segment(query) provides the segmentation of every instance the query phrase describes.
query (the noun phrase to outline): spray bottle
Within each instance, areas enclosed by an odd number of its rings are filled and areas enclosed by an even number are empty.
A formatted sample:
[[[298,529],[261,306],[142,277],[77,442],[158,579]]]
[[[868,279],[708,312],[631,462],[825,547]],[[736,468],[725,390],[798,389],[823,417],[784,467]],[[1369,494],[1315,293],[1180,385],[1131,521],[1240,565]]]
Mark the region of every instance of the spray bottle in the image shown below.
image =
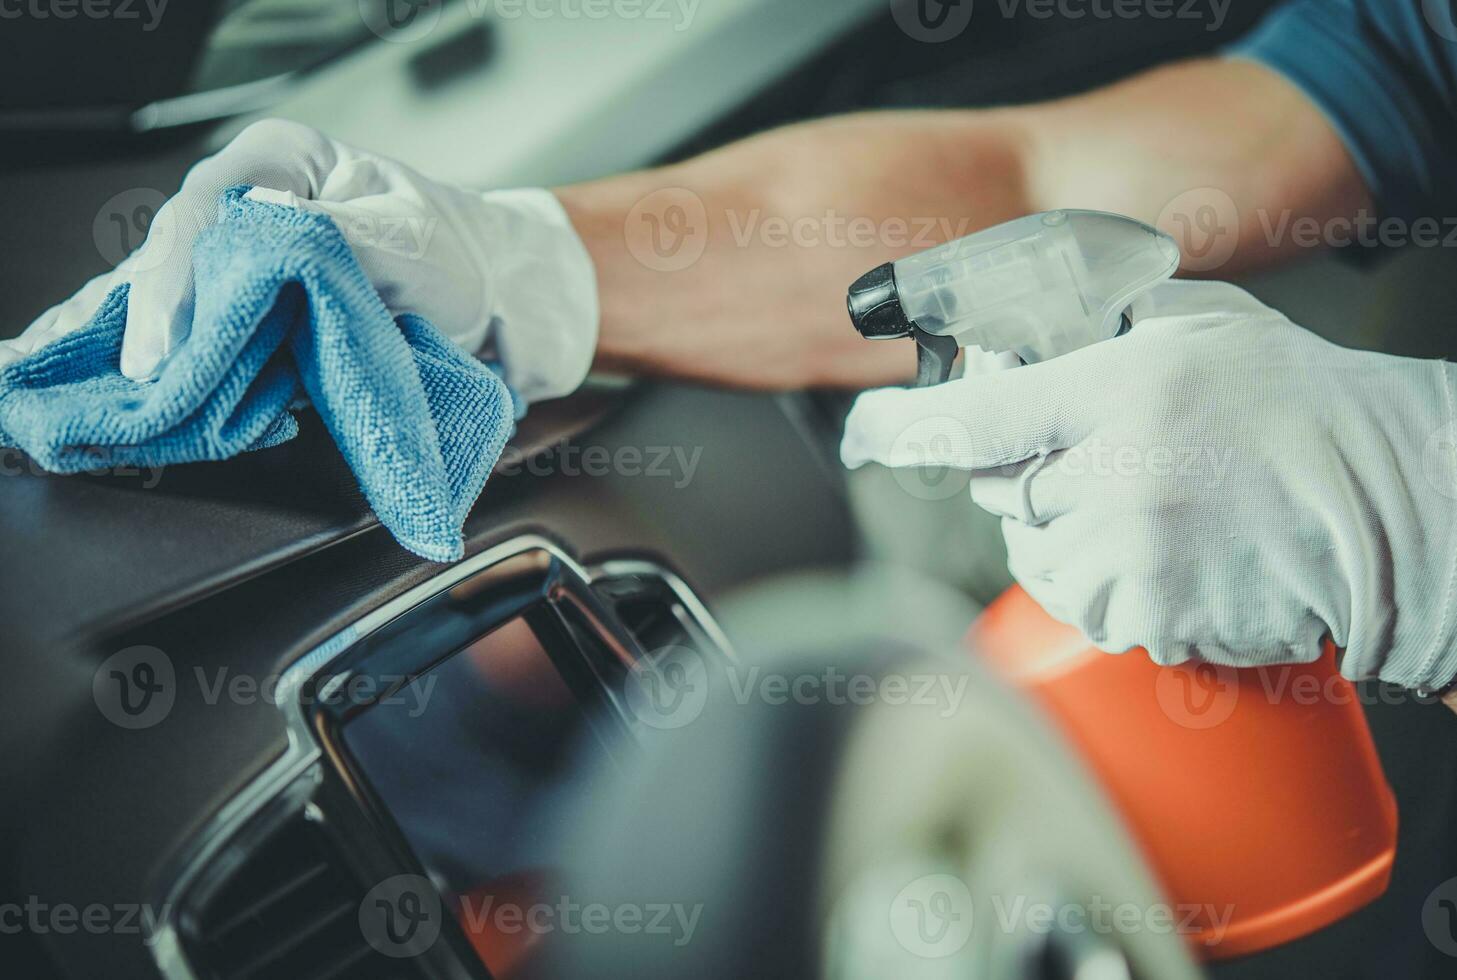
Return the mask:
[[[990,605],[967,634],[969,648],[1032,697],[1101,784],[1149,859],[1174,907],[1196,911],[1183,927],[1196,952],[1208,960],[1254,953],[1308,934],[1367,904],[1386,891],[1394,861],[1397,813],[1357,692],[1337,671],[1337,652],[1328,641],[1322,658],[1311,664],[1238,670],[1204,663],[1159,667],[1140,649],[1116,657],[1097,649],[1075,629],[1054,620],[1016,585]],[[847,304],[854,327],[867,339],[913,338],[918,348],[917,386],[947,382],[960,349],[974,346],[1037,363],[1136,329],[1130,306],[1138,296],[1173,275],[1179,264],[1179,248],[1169,236],[1128,217],[1092,211],[1061,210],[1027,216],[875,268],[850,286]]]
[[[991,352],[1014,352],[1026,363],[1036,363],[1117,335],[1131,327],[1130,303],[1140,294],[1172,276],[1179,266],[1179,249],[1170,237],[1132,218],[1097,211],[1059,210],[1026,216],[877,267],[850,286],[847,303],[854,327],[867,339],[913,338],[918,346],[918,387],[948,380],[957,351],[972,345]]]

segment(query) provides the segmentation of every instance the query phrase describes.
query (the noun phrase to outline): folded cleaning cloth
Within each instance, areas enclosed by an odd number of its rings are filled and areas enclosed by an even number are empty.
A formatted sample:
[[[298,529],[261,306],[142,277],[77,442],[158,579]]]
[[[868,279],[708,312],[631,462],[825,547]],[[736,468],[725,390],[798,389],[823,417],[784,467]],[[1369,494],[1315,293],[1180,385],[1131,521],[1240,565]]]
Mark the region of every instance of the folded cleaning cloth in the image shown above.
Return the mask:
[[[448,562],[463,555],[462,523],[514,428],[514,398],[501,378],[417,316],[392,317],[364,274],[337,226],[327,216],[245,199],[246,186],[227,190],[219,202],[219,221],[198,235],[193,252],[197,301],[189,339],[170,356],[153,382],[133,382],[118,370],[126,316],[127,285],[111,291],[87,326],[0,370],[0,445],[18,447],[48,471],[67,474],[106,465],[151,467],[222,459],[285,442],[299,431],[290,407],[306,394],[337,444],[374,512],[402,545],[426,559]]]

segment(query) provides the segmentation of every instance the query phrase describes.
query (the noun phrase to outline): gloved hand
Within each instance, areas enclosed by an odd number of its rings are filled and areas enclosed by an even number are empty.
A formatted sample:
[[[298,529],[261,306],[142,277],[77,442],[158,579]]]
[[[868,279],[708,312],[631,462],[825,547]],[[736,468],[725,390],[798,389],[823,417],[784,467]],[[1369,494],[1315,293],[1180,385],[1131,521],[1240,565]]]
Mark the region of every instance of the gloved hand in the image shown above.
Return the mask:
[[[1237,666],[1314,660],[1326,633],[1345,651],[1341,669],[1350,678],[1373,676],[1408,687],[1441,689],[1457,675],[1453,571],[1457,568],[1457,451],[1454,447],[1454,365],[1341,349],[1302,329],[1238,288],[1226,284],[1175,282],[1155,289],[1130,334],[1039,364],[974,376],[931,389],[871,391],[859,397],[848,419],[841,456],[851,468],[873,460],[892,466],[937,464],[972,470],[971,497],[1002,520],[1013,575],[1046,610],[1112,652],[1143,645],[1160,664],[1200,659]]]
[[[598,312],[595,276],[589,256],[554,195],[539,189],[475,192],[437,183],[402,165],[338,143],[305,126],[275,119],[252,124],[217,154],[196,164],[179,190],[156,214],[145,242],[116,269],[91,281],[73,297],[45,312],[15,341],[0,343],[1,365],[85,324],[109,290],[123,281],[131,284],[121,369],[138,381],[154,376],[164,358],[189,335],[193,300],[191,245],[199,231],[216,220],[218,195],[231,185],[254,185],[248,197],[322,212],[335,220],[391,313],[421,314],[466,350],[477,354],[488,340],[514,390],[529,401],[567,394],[584,379],[595,351]]]

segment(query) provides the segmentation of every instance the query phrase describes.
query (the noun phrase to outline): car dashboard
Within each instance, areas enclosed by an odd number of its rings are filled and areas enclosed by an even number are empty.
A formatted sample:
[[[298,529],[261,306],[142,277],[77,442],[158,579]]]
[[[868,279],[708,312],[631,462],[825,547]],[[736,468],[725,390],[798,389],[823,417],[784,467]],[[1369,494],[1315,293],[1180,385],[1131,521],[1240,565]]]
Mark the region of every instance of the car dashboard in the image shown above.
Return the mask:
[[[735,583],[810,561],[842,564],[850,555],[854,533],[839,489],[805,451],[803,438],[772,400],[668,386],[612,395],[612,410],[585,435],[551,444],[518,472],[495,474],[466,525],[467,557],[456,565],[435,565],[407,554],[370,518],[315,421],[285,450],[207,467],[167,470],[145,491],[148,475],[15,476],[2,506],[35,542],[36,563],[4,592],[11,673],[4,709],[7,744],[31,747],[6,756],[8,784],[37,788],[11,801],[7,879],[24,894],[65,896],[67,904],[149,909],[148,943],[124,933],[77,934],[49,950],[67,975],[149,975],[151,955],[168,977],[247,977],[216,932],[221,909],[236,909],[255,861],[274,871],[283,865],[266,857],[277,827],[292,827],[338,859],[362,860],[386,839],[367,829],[370,807],[336,736],[348,708],[319,694],[320,678],[377,677],[380,695],[386,673],[402,682],[523,615],[569,683],[600,724],[627,725],[622,679],[644,653],[686,645],[721,653],[725,646],[703,598]],[[618,461],[689,449],[696,469],[648,476],[647,464],[603,472],[561,464],[572,444]],[[92,513],[125,503],[129,516],[101,550]],[[787,504],[777,489],[788,478],[813,489]],[[249,489],[290,486],[291,506],[276,497]],[[300,692],[333,712],[303,712]],[[396,652],[376,650],[393,635]]]

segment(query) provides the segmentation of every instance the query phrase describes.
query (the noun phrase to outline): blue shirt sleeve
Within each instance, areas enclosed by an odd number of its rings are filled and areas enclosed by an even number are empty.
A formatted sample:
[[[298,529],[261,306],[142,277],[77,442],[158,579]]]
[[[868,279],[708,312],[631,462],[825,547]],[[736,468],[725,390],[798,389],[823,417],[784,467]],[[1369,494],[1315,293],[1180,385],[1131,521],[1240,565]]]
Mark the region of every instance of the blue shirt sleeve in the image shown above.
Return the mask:
[[[1457,19],[1448,0],[1293,0],[1273,12],[1256,30],[1227,53],[1261,62],[1291,80],[1321,108],[1338,131],[1365,180],[1382,217],[1405,218],[1457,216]]]

